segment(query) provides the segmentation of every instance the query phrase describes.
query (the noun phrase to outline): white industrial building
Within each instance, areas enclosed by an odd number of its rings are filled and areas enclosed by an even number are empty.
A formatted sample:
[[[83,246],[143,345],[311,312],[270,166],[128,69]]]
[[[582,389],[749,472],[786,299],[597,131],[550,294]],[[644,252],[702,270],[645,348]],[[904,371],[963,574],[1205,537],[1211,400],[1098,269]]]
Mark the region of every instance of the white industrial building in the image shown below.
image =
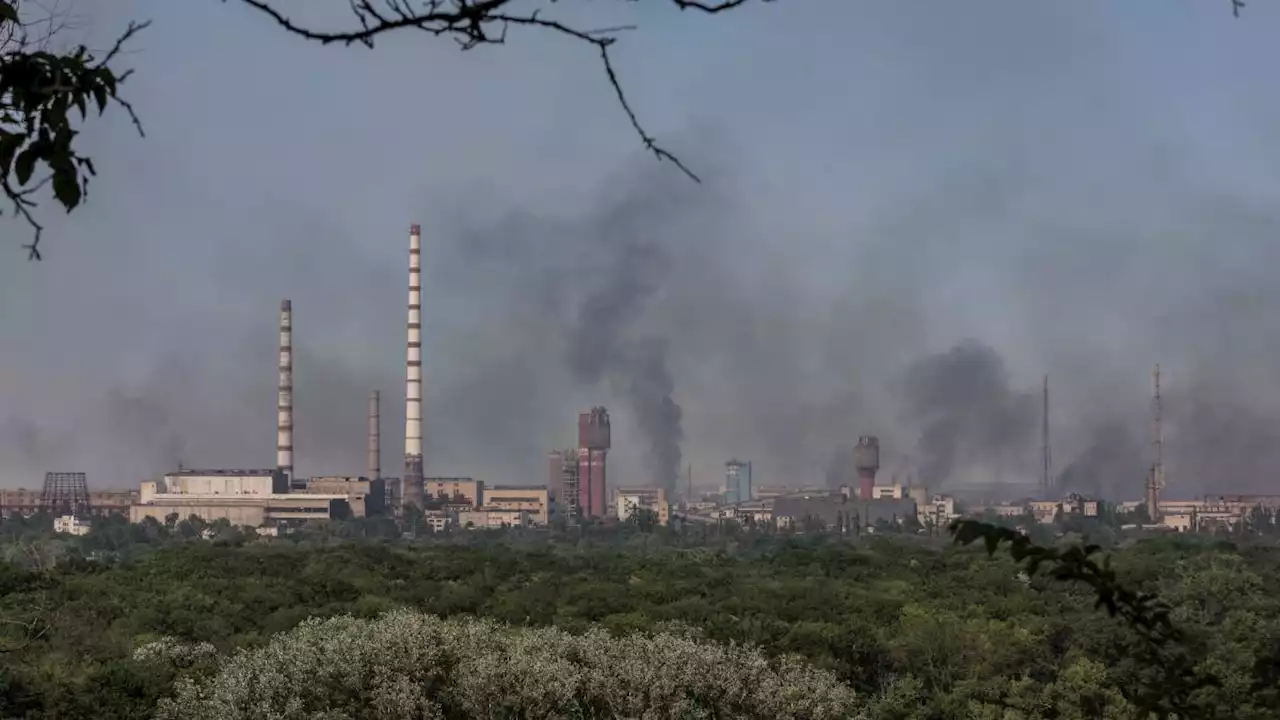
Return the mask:
[[[181,520],[193,515],[209,522],[224,519],[234,525],[260,526],[286,521],[327,519],[350,512],[347,508],[348,494],[289,493],[289,476],[277,469],[256,470],[192,470],[168,474],[158,481],[141,482],[139,501],[130,508],[130,520],[136,523],[150,517],[162,524],[169,515],[176,514]]]

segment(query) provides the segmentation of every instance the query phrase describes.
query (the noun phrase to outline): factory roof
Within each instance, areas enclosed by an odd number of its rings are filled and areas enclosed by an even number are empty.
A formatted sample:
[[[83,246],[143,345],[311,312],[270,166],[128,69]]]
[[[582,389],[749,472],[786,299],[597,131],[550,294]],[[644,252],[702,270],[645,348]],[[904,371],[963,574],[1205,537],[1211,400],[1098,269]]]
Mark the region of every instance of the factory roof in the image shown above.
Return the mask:
[[[274,468],[266,469],[184,469],[174,472],[167,473],[167,476],[172,477],[215,476],[271,476],[280,471]]]
[[[916,515],[916,504],[912,499],[860,500],[846,497],[840,494],[810,497],[780,497],[775,500],[773,510],[774,517],[790,517],[794,519],[812,517],[833,525],[841,515],[848,517],[854,515],[864,524],[873,524],[879,521],[899,520]]]

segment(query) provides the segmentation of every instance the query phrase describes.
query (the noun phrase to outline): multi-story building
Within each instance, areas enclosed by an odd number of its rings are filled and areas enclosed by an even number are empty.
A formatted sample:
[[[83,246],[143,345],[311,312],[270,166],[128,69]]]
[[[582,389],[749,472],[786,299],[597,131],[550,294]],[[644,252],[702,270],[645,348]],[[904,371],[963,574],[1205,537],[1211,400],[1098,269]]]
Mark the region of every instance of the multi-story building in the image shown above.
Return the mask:
[[[549,488],[532,486],[495,486],[484,489],[484,509],[503,510],[521,510],[529,513],[529,520],[533,525],[544,526],[549,524],[553,511],[553,504]]]
[[[731,458],[725,465],[725,475],[724,498],[726,504],[735,504],[749,501],[753,499],[752,475],[752,463]]]
[[[470,478],[424,478],[424,494],[427,501],[437,500],[456,504],[462,501],[469,503],[472,508],[478,508],[484,503],[484,482]]]
[[[30,516],[40,512],[42,505],[42,490],[36,489],[18,488],[14,489],[0,489],[0,514],[6,517],[16,515]],[[91,490],[88,492],[90,512],[95,515],[108,515],[113,514],[128,515],[130,506],[137,500],[138,490]]]
[[[916,500],[917,514],[917,521],[925,528],[939,529],[944,527],[959,516],[956,511],[955,500],[952,496],[940,494],[933,494],[924,504]]]
[[[904,487],[898,483],[894,483],[889,485],[873,485],[871,489],[871,499],[879,500],[882,499],[902,499],[907,496]]]
[[[40,511],[42,491],[38,489],[17,488],[19,489],[0,489],[0,512],[5,516],[33,515]]]
[[[658,488],[633,488],[615,493],[614,505],[616,509],[616,515],[619,520],[624,522],[632,518],[636,512],[641,510],[653,512],[659,525],[667,525],[670,519],[670,504],[667,500],[665,490]]]
[[[452,524],[452,514],[446,511],[430,510],[424,514],[423,522],[430,531],[436,533],[442,533],[448,531]]]

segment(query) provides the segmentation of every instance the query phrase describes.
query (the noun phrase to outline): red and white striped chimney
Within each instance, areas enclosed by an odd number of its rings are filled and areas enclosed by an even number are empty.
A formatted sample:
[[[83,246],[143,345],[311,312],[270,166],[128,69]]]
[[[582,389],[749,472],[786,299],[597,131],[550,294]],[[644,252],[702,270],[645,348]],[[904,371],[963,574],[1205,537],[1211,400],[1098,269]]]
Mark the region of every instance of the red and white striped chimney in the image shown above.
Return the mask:
[[[277,468],[288,477],[293,477],[293,374],[291,300],[283,299],[280,306],[278,379]]]
[[[405,469],[403,473],[401,499],[404,505],[422,506],[424,488],[421,339],[421,296],[420,263],[421,248],[420,227],[417,223],[410,225],[408,317],[407,332],[405,431]]]

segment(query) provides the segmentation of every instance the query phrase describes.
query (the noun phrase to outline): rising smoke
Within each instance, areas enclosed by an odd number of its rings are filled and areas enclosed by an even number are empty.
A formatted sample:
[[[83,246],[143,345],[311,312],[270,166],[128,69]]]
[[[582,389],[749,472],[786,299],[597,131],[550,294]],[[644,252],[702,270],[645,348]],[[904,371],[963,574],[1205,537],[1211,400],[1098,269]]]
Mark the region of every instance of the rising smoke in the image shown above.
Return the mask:
[[[651,483],[674,492],[681,467],[682,410],[674,398],[675,383],[668,365],[668,342],[658,337],[629,337],[670,271],[670,259],[661,245],[651,237],[661,229],[645,221],[660,209],[646,205],[652,200],[640,193],[605,213],[599,220],[598,247],[604,250],[598,266],[574,273],[571,277],[582,278],[591,285],[582,297],[568,338],[567,361],[576,379],[591,386],[607,378],[626,400],[637,427],[650,448],[648,463]]]
[[[925,358],[912,365],[907,371],[903,396],[909,420],[920,432],[917,448],[920,478],[928,487],[946,487],[959,470],[976,469],[985,473],[987,482],[1029,476],[1031,443],[1037,423],[1037,403],[1035,394],[1012,389],[1004,361],[995,350],[976,341],[968,340],[957,345],[946,352]]]

